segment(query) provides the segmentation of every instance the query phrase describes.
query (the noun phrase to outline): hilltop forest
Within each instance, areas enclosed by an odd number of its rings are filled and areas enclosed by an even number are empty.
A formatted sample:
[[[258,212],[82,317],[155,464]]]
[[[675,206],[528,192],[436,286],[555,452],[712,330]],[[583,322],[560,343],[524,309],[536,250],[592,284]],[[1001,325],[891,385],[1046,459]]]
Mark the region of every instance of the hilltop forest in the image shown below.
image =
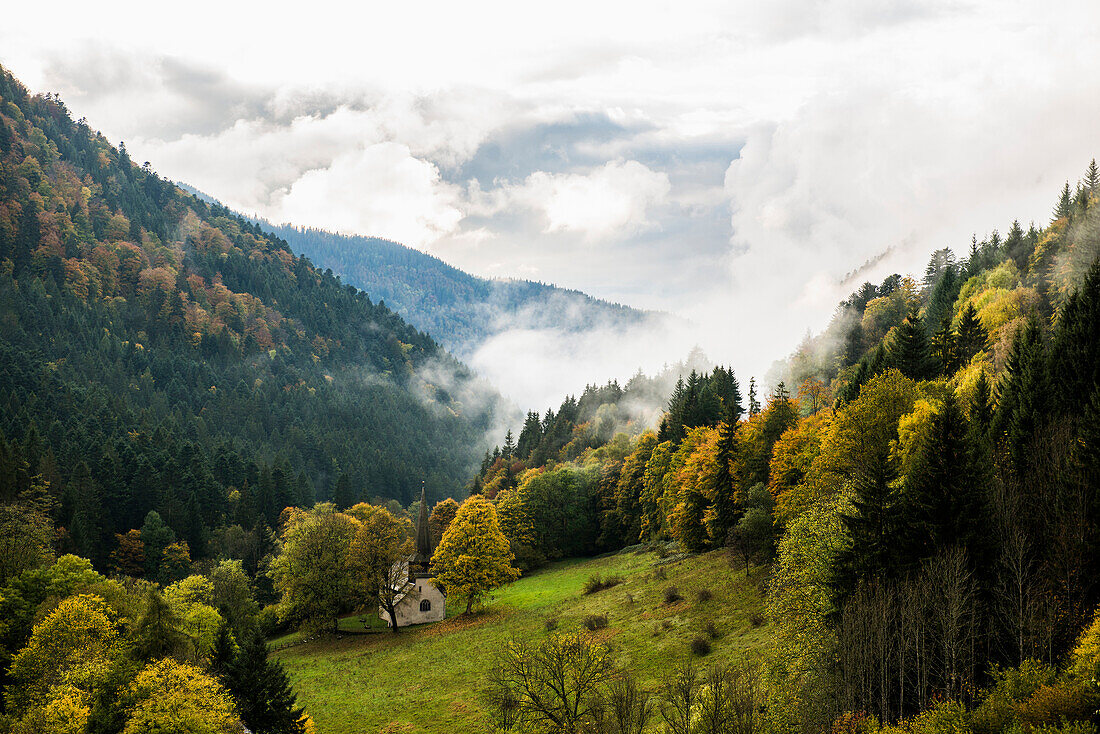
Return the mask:
[[[187,546],[192,560],[238,551],[227,546],[259,547],[285,507],[333,497],[339,484],[345,505],[373,497],[409,505],[425,481],[431,497],[456,494],[476,461],[495,397],[434,341],[364,293],[292,253],[287,244],[217,205],[206,204],[130,160],[124,147],[114,148],[82,120],[74,122],[56,96],[31,96],[10,74],[0,71],[0,435],[0,502],[17,504],[23,496],[40,495],[61,551],[79,553],[104,569],[122,534],[160,521]]]

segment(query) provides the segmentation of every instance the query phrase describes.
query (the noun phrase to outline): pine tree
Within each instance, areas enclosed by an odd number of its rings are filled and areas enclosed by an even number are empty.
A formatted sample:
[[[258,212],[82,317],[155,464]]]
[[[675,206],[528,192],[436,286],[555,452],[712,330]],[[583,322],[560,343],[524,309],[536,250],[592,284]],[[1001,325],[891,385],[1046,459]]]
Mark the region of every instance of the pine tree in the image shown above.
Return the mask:
[[[923,322],[916,313],[910,313],[903,322],[894,331],[888,348],[890,364],[911,379],[921,380],[930,378],[934,372],[934,361],[930,353],[928,338]]]
[[[933,335],[931,341],[931,352],[938,365],[939,374],[948,375],[952,374],[958,365],[956,350],[956,336],[951,326],[951,322],[948,317],[944,317],[939,328]]]
[[[344,510],[352,506],[356,503],[356,498],[352,486],[350,477],[346,474],[341,473],[337,480],[333,490],[333,502],[338,510]]]
[[[1046,377],[1046,363],[1041,331],[1037,319],[1032,317],[1025,326],[1017,331],[1005,365],[1005,370],[999,386],[999,398],[993,422],[994,443],[1003,444],[1018,476],[1024,476],[1033,458],[1030,449],[1036,429],[1041,422],[1049,396]]]
[[[895,487],[896,474],[888,454],[878,456],[853,478],[852,512],[841,517],[851,539],[850,547],[838,556],[835,566],[833,585],[836,602],[839,608],[861,582],[878,575],[895,576],[903,564],[903,535],[905,527],[901,499]]]
[[[973,303],[968,303],[960,318],[957,334],[956,345],[957,358],[961,364],[968,364],[976,354],[988,348],[988,334],[981,322]]]
[[[757,396],[755,377],[750,377],[750,384],[748,396],[749,402],[749,413],[750,417],[758,414],[762,408]]]
[[[987,434],[992,424],[994,413],[994,406],[991,386],[984,369],[979,375],[975,383],[975,391],[971,401],[969,417],[971,423],[979,434],[983,436]]]
[[[711,509],[708,517],[707,528],[712,547],[726,545],[728,533],[736,526],[742,512],[737,500],[738,492],[737,479],[735,475],[734,460],[737,452],[739,424],[733,410],[727,410],[725,417],[719,428],[719,438],[715,457],[718,467],[714,481],[713,494],[710,499]]]
[[[984,503],[985,476],[975,461],[966,419],[959,408],[953,394],[948,392],[940,409],[933,418],[930,434],[921,454],[919,465],[907,477],[905,490],[918,536],[916,549],[922,558],[932,557],[938,550],[954,546],[965,548],[973,562],[980,564],[986,554],[986,544],[982,530],[985,526]]]
[[[502,450],[502,454],[509,462],[515,453],[515,441],[511,429],[508,429],[506,433],[504,444]]]
[[[542,437],[542,431],[538,413],[533,411],[529,411],[524,424],[517,441],[516,450],[516,455],[519,459],[524,460],[528,459]],[[483,474],[485,470],[483,467]]]
[[[251,731],[269,734],[305,734],[304,710],[296,705],[296,698],[285,670],[280,662],[269,657],[267,643],[258,631],[250,630],[240,642],[239,650],[226,667],[222,681],[236,701],[241,718]]]
[[[1072,213],[1072,198],[1070,186],[1067,179],[1060,195],[1058,203],[1054,211],[1054,215],[1053,220],[1057,220],[1070,217]]]
[[[1079,416],[1100,379],[1100,259],[1098,257],[1075,292],[1068,298],[1059,316],[1052,334],[1050,356],[1048,362],[1055,408],[1066,415]]]
[[[1084,187],[1093,195],[1100,195],[1100,169],[1098,169],[1095,157],[1090,162],[1083,180]]]

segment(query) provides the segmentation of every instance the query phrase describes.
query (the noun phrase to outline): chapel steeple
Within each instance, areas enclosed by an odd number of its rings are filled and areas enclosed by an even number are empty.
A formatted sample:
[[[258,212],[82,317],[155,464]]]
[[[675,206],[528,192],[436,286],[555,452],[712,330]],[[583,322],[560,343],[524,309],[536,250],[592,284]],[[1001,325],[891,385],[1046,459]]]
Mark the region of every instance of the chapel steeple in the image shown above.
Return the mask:
[[[432,555],[433,550],[428,518],[428,512],[425,487],[422,481],[422,489],[415,533],[415,553],[412,560],[412,565],[421,566],[426,571]]]

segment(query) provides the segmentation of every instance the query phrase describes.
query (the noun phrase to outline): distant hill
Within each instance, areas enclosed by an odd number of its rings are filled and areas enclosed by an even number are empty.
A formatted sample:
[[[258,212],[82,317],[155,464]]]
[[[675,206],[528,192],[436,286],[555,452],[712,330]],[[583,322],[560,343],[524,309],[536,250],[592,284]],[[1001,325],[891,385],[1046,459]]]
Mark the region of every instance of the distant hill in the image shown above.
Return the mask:
[[[262,227],[284,239],[296,252],[306,256],[321,269],[330,269],[345,281],[366,291],[375,301],[382,301],[411,324],[426,332],[460,358],[469,358],[489,337],[512,328],[557,329],[568,332],[581,332],[597,328],[623,329],[669,318],[666,314],[640,310],[598,299],[581,292],[529,280],[487,279],[471,275],[433,256],[391,241],[372,237],[350,236],[314,229],[257,221]]]
[[[292,252],[289,244],[217,204],[205,202],[135,163],[82,120],[75,122],[56,95],[33,95],[0,67],[0,406],[0,502],[43,483],[51,497],[62,546],[102,562],[114,545],[114,535],[141,526],[147,512],[155,509],[179,536],[188,539],[194,558],[225,526],[275,526],[284,507],[332,497],[340,478],[346,503],[380,496],[409,504],[425,481],[431,498],[458,493],[476,465],[484,432],[492,422],[496,396],[435,342],[384,305]]]

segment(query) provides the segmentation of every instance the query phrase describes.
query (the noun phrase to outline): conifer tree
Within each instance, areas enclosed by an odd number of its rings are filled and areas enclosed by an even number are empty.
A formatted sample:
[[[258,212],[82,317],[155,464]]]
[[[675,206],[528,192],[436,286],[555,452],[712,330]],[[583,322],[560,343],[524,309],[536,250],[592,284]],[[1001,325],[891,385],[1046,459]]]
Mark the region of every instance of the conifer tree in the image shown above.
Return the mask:
[[[958,365],[956,350],[956,336],[952,328],[950,319],[945,316],[936,332],[932,335],[931,344],[931,350],[933,357],[937,363],[939,374],[951,375]]]
[[[1083,180],[1083,184],[1090,194],[1096,195],[1100,193],[1100,169],[1098,169],[1095,157],[1090,162]]]
[[[1046,375],[1046,360],[1040,327],[1036,318],[1032,317],[1025,326],[1017,331],[1008,357],[999,387],[999,397],[993,423],[994,442],[1004,446],[1018,475],[1023,477],[1032,459],[1030,448],[1035,432],[1041,421],[1045,404],[1049,397]]]
[[[511,429],[508,429],[505,438],[504,444],[502,450],[502,454],[507,460],[511,460],[515,452],[515,441]]]
[[[1096,385],[1100,383],[1100,257],[1094,262],[1078,288],[1068,298],[1059,316],[1052,334],[1049,367],[1054,406],[1062,413],[1073,416],[1080,415]]]
[[[890,363],[909,378],[919,380],[928,379],[934,373],[934,361],[930,353],[928,336],[921,318],[915,313],[910,313],[900,326],[895,328],[888,348]]]
[[[985,522],[983,502],[985,479],[982,469],[974,460],[967,422],[952,393],[948,392],[941,407],[932,420],[931,432],[921,453],[919,464],[906,479],[906,493],[917,533],[915,549],[921,558],[931,557],[940,549],[956,546],[966,549],[972,561],[980,564],[987,552],[982,530]]]
[[[984,370],[979,375],[975,384],[975,391],[971,401],[969,416],[970,421],[979,435],[983,436],[987,434],[992,424],[994,412],[993,398],[990,383]]]
[[[542,437],[541,425],[537,411],[529,411],[525,420],[524,426],[521,430],[516,446],[516,456],[523,461],[530,457],[531,453],[538,444]]]
[[[246,633],[239,643],[239,649],[225,668],[221,680],[237,702],[237,707],[241,718],[251,731],[267,734],[305,734],[304,710],[296,705],[296,698],[285,670],[280,662],[269,657],[266,641],[260,633],[253,629]]]
[[[758,414],[762,408],[757,396],[755,377],[750,377],[750,384],[748,396],[749,402],[749,413],[750,417]]]
[[[341,473],[337,480],[333,490],[333,502],[338,510],[344,510],[352,506],[356,503],[356,498],[352,486],[350,477],[345,473]]]
[[[720,546],[726,544],[728,534],[736,525],[742,511],[737,502],[738,488],[735,473],[734,461],[738,447],[738,434],[739,424],[732,409],[727,409],[725,417],[719,428],[719,437],[716,454],[717,470],[714,481],[713,495],[710,499],[711,507],[708,517],[707,528],[712,546]]]
[[[968,303],[960,318],[957,334],[956,345],[957,358],[961,364],[967,364],[975,355],[988,347],[988,334],[981,322],[973,303]]]
[[[1053,220],[1056,220],[1069,217],[1072,213],[1072,198],[1070,186],[1068,180],[1065,183],[1060,195],[1058,204],[1055,207]]]
[[[850,546],[838,556],[835,566],[834,594],[838,607],[843,607],[844,602],[860,583],[877,575],[891,576],[897,573],[902,564],[903,534],[905,527],[901,498],[895,487],[896,472],[887,454],[883,453],[874,458],[853,480],[852,512],[844,514],[841,518],[851,540]]]

